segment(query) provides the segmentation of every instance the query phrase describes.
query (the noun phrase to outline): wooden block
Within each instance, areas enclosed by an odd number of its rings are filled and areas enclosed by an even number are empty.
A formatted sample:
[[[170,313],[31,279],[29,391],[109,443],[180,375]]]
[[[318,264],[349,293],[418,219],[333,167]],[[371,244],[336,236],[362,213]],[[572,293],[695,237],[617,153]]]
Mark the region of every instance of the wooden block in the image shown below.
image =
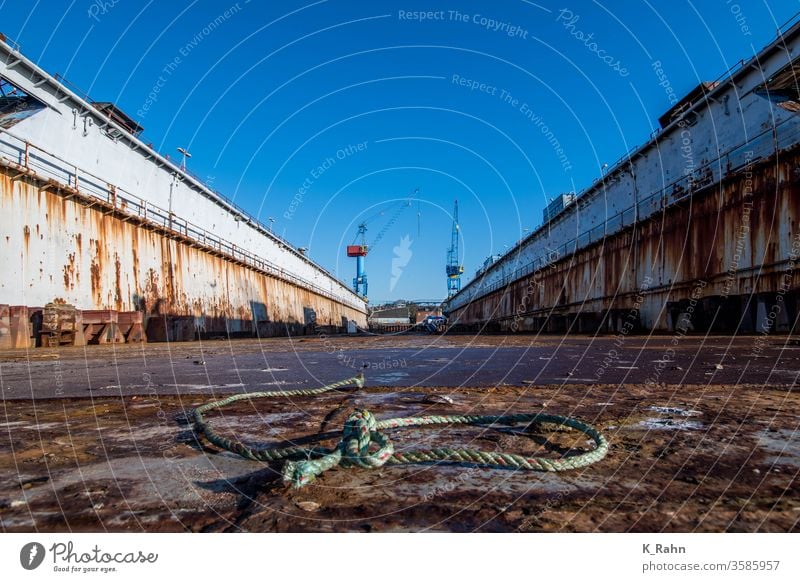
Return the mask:
[[[18,348],[27,348],[31,347],[32,341],[32,334],[29,309],[25,306],[10,306],[10,325],[13,347]]]
[[[11,326],[9,305],[3,304],[0,307],[0,349],[8,349],[14,347]]]
[[[125,335],[126,343],[147,343],[147,338],[144,329],[143,325],[140,323],[133,323],[130,327]]]

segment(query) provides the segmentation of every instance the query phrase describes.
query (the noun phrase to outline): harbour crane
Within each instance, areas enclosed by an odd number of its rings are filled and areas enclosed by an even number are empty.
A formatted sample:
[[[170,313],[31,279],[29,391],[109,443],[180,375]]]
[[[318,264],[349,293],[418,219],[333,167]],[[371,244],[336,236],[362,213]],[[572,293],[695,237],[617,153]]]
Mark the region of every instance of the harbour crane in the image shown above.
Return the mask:
[[[374,220],[385,215],[385,210],[375,214],[360,223],[353,244],[347,246],[347,257],[356,258],[356,276],[353,280],[353,288],[356,293],[364,297],[368,297],[368,282],[365,267],[365,259],[368,254],[384,237],[389,230],[397,221],[404,210],[412,205],[413,196],[419,192],[417,188],[409,197],[390,207],[396,209],[390,218],[369,246],[366,241],[366,234],[369,224]]]
[[[451,245],[447,254],[447,261],[446,270],[447,280],[448,298],[459,292],[461,288],[461,277],[464,272],[464,267],[460,264],[459,257],[459,244],[460,228],[458,214],[458,201],[456,200],[454,206],[451,240]]]

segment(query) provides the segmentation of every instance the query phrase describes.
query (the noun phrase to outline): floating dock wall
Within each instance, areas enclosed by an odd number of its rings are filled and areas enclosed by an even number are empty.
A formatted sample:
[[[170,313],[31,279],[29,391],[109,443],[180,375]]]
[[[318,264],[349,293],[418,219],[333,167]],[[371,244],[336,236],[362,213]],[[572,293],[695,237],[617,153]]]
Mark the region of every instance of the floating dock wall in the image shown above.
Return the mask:
[[[91,101],[46,72],[19,52],[19,47],[0,39],[0,76],[15,87],[14,95],[23,95],[22,108],[0,118],[0,345],[18,345],[27,332],[19,323],[27,307],[33,320],[48,302],[67,303],[84,312],[94,311],[86,321],[101,318],[122,322],[144,321],[149,341],[231,334],[266,336],[308,332],[321,326],[346,330],[349,320],[366,328],[366,303],[353,290],[258,220],[180,165],[139,138],[140,127],[120,126],[104,104]]]
[[[23,173],[24,168],[0,166],[0,255],[4,261],[0,289],[2,303],[17,306],[39,307],[60,299],[82,310],[111,309],[122,312],[143,311],[149,340],[170,339],[192,339],[195,335],[236,334],[265,336],[310,333],[312,324],[342,328],[351,319],[366,327],[365,311],[284,279],[248,263],[245,255],[230,254],[231,250],[214,248],[127,211],[122,204],[103,203],[74,189]]]
[[[800,98],[795,81],[800,69],[800,24],[795,23],[749,61],[743,61],[716,81],[702,84],[662,119],[663,125],[643,144],[622,157],[570,204],[484,269],[447,302],[445,310],[455,325],[475,329],[543,331],[700,330],[738,331],[791,330],[796,319],[798,279],[796,261],[800,250],[798,200],[800,129]]]
[[[533,331],[574,332],[683,331],[756,332],[793,330],[797,319],[800,282],[800,149],[794,149],[747,166],[727,178],[721,185],[700,190],[640,221],[565,258],[542,264],[536,271],[449,313],[452,321],[460,326],[499,331]]]

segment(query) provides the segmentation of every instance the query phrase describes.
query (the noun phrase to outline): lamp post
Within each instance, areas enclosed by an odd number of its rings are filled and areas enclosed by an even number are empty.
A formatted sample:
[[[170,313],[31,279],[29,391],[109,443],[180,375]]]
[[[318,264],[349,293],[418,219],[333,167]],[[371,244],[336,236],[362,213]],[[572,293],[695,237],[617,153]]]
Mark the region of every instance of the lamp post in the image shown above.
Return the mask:
[[[168,207],[168,228],[172,230],[173,216],[173,193],[176,188],[179,181],[179,177],[176,171],[172,176],[172,180],[170,184],[169,196]]]
[[[192,156],[188,151],[187,149],[178,146],[177,151],[182,154],[181,170],[185,171],[186,169],[186,160],[187,158],[191,158]]]
[[[176,171],[173,175],[173,180],[170,186],[169,203],[169,219],[169,227],[171,230],[173,223],[173,193],[176,188],[178,183],[183,179],[181,178]],[[191,154],[184,148],[178,146],[177,151],[182,155],[181,170],[185,172],[186,168],[186,158],[191,158]]]

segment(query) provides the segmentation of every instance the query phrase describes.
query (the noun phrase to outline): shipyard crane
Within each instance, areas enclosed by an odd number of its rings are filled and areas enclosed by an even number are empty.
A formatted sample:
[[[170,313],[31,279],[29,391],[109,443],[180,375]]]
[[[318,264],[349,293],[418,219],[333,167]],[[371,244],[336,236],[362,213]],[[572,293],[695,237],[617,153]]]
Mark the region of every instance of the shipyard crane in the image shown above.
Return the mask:
[[[451,240],[451,245],[447,254],[447,261],[446,270],[447,280],[448,298],[459,292],[461,288],[461,276],[464,272],[464,268],[459,261],[459,241],[460,229],[458,215],[458,201],[456,200],[454,206]]]
[[[417,188],[409,197],[390,207],[395,209],[390,219],[379,232],[370,245],[366,243],[366,233],[368,229],[368,225],[378,218],[384,216],[386,211],[381,211],[371,216],[360,223],[353,244],[347,246],[347,257],[356,258],[356,276],[353,280],[353,288],[356,293],[368,298],[368,282],[365,267],[365,259],[368,254],[384,237],[389,230],[397,221],[404,210],[412,205],[413,196],[419,192]]]

